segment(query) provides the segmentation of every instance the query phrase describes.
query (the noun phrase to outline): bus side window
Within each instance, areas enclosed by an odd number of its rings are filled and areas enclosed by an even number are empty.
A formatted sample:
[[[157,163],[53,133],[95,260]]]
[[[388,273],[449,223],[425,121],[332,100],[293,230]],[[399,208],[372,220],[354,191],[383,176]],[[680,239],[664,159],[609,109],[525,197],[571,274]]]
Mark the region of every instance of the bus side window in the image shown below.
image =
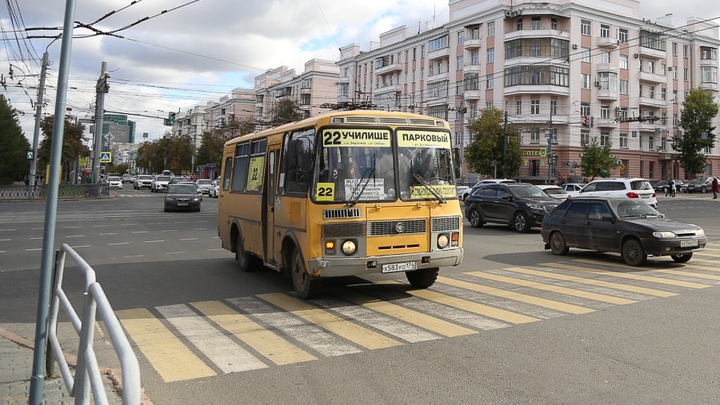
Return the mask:
[[[312,180],[313,156],[314,150],[312,140],[313,130],[297,132],[290,135],[291,139],[286,142],[286,148],[284,152],[284,190],[289,193],[307,193]]]

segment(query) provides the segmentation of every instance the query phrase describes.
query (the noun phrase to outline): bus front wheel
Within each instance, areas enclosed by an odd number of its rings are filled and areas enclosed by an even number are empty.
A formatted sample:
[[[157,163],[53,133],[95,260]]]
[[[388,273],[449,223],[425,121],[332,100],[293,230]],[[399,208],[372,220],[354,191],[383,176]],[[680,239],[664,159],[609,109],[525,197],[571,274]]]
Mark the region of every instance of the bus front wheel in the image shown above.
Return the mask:
[[[290,268],[293,285],[295,290],[300,297],[304,299],[311,298],[317,296],[321,286],[321,280],[312,278],[306,271],[299,249],[295,248],[292,255]]]
[[[248,254],[245,250],[243,244],[241,235],[238,235],[236,245],[235,257],[239,265],[239,269],[243,272],[248,272],[251,270],[250,265],[250,259]]]
[[[437,278],[439,272],[439,268],[431,268],[427,269],[421,269],[413,271],[406,272],[406,276],[408,280],[412,287],[419,289],[424,289],[429,287],[433,285]]]

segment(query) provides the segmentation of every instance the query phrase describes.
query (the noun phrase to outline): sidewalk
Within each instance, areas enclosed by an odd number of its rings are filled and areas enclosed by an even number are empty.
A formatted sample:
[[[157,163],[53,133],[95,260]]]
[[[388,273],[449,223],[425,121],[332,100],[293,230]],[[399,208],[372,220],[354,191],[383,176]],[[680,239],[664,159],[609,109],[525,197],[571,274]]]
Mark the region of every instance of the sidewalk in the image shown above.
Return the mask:
[[[29,398],[34,356],[33,348],[34,342],[0,327],[0,404],[11,405],[28,404]],[[44,381],[43,404],[56,405],[74,405],[75,398],[71,397],[56,367],[57,377],[51,378],[46,377]],[[122,399],[115,391],[111,382],[107,380],[105,385],[109,405],[122,404]],[[70,365],[74,366],[74,361],[69,361]]]

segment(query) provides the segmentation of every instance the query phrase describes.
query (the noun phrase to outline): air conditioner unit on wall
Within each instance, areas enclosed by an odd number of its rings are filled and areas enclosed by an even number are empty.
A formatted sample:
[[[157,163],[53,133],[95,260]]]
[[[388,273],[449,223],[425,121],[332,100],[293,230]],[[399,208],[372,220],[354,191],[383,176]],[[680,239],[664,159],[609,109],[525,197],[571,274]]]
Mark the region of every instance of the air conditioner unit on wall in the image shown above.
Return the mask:
[[[637,53],[635,53],[634,56],[635,59],[638,59],[640,55]]]
[[[509,10],[506,10],[505,13],[505,17],[508,18],[512,18],[513,16],[513,12]]]
[[[572,44],[572,49],[578,49],[578,45],[576,44]]]

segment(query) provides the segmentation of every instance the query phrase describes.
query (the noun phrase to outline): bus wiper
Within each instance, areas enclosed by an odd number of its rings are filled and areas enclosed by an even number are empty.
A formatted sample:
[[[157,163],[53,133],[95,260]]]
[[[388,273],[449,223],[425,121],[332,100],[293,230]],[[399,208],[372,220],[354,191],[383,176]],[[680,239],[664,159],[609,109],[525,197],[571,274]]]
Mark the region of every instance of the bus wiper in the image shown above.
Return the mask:
[[[362,175],[360,180],[353,190],[350,197],[344,206],[351,207],[357,203],[374,173],[375,173],[375,168],[374,167],[370,168],[366,168]]]
[[[433,194],[438,201],[438,202],[442,204],[446,204],[447,200],[430,185],[423,177],[417,174],[414,174],[413,176],[415,180],[426,188],[429,192]]]

